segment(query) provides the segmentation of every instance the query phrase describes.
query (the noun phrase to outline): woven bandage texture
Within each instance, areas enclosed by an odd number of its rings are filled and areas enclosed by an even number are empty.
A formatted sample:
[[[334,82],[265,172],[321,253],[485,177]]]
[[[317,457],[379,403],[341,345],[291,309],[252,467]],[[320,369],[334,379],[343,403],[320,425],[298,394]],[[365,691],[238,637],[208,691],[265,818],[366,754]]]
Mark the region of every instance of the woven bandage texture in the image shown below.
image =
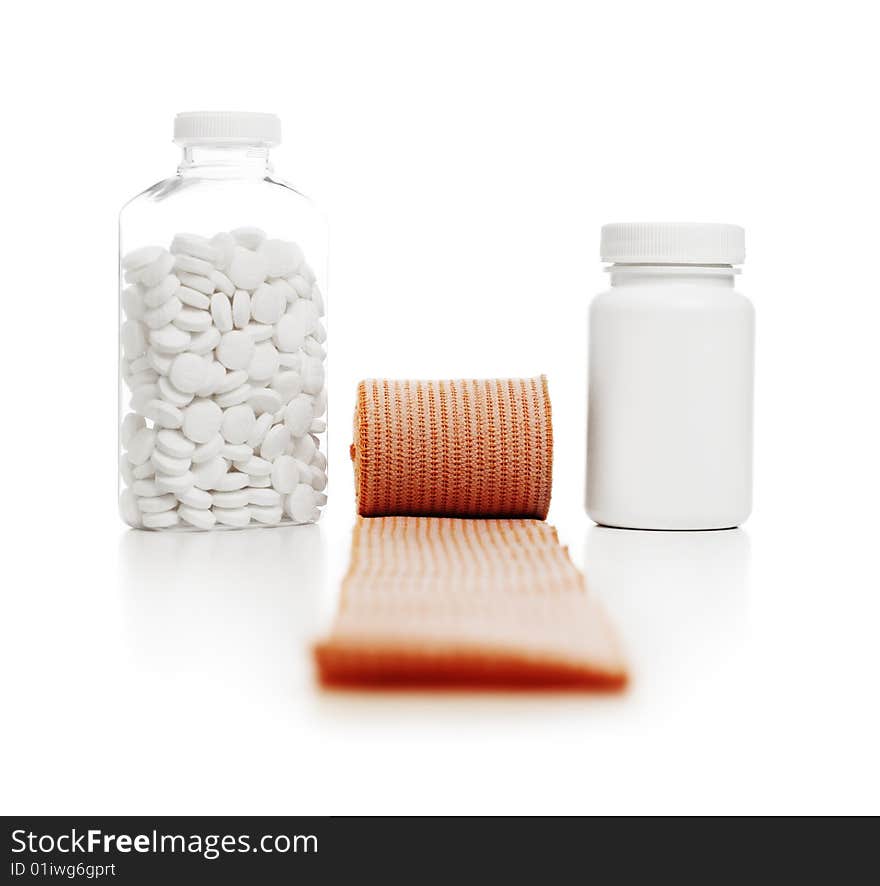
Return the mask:
[[[320,678],[325,685],[366,687],[421,685],[583,688],[616,688],[626,683],[626,667],[613,629],[550,525],[542,522],[549,508],[552,460],[552,429],[546,379],[472,381],[364,381],[358,387],[353,455],[359,517],[354,532],[351,561],[330,635],[314,648]]]
[[[516,517],[546,519],[551,493],[553,444],[550,404],[545,377],[525,379],[419,381],[365,380],[358,385],[352,457],[354,462],[357,512],[366,517],[401,515],[469,517]]]
[[[411,684],[609,688],[623,685],[627,674],[613,629],[549,524],[535,520],[387,517],[370,519],[359,518],[354,533],[351,565],[343,584],[339,608],[331,635],[315,649],[320,676],[324,684],[390,686]]]

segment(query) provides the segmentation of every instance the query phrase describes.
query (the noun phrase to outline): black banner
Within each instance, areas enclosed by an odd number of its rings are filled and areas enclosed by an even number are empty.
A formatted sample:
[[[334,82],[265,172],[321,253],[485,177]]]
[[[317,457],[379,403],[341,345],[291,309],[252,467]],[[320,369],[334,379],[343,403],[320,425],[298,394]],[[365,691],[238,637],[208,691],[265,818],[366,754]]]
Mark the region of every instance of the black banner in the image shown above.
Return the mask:
[[[137,817],[4,817],[6,849],[2,881],[16,884],[61,883],[135,884],[268,883],[344,884],[348,881],[389,884],[497,882],[502,877],[508,882],[541,884],[596,879],[602,883],[642,882],[645,878],[674,877],[676,882],[750,882],[760,869],[762,879],[775,874],[788,881],[807,861],[812,876],[833,875],[832,882],[848,882],[847,873],[865,872],[856,853],[834,854],[822,821],[782,829],[765,821],[733,824],[728,820],[689,820],[675,823],[601,818],[527,818],[223,817]],[[823,826],[822,844],[806,839],[805,831],[816,831]]]

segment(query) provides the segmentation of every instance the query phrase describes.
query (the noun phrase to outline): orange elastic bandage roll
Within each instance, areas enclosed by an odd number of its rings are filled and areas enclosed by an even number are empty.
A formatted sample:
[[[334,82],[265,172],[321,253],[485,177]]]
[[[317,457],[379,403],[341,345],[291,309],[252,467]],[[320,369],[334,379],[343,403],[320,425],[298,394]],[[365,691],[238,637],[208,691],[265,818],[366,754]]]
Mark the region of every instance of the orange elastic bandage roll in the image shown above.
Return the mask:
[[[552,470],[552,427],[546,379],[474,381],[367,381],[359,384],[353,450],[358,516],[354,534],[351,561],[330,635],[314,648],[320,678],[325,685],[404,686],[411,685],[610,688],[625,684],[625,665],[613,629],[545,518],[549,505]]]

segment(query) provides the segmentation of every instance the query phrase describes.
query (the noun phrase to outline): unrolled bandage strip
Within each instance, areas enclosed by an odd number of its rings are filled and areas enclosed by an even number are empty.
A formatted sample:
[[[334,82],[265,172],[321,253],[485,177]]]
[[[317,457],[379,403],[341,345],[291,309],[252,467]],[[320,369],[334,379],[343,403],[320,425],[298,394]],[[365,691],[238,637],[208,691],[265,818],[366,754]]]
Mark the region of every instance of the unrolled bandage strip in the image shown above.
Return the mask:
[[[545,378],[474,381],[366,381],[359,383],[353,448],[358,514],[350,566],[343,583],[339,609],[329,636],[315,647],[319,676],[326,685],[374,686],[415,685],[612,688],[625,684],[627,670],[613,629],[550,525],[543,522],[549,508],[553,446],[550,405]]]

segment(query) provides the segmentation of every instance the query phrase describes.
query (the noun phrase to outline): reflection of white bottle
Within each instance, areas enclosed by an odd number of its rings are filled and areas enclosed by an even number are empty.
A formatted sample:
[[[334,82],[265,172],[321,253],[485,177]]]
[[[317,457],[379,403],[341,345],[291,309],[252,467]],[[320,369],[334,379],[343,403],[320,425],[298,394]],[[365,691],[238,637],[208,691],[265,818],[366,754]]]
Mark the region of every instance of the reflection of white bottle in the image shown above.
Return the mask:
[[[737,226],[706,224],[616,224],[603,227],[601,260],[610,262],[611,288],[595,298],[590,308],[587,512],[598,524],[643,529],[713,529],[737,526],[748,517],[751,507],[754,311],[749,301],[733,289],[735,267],[744,261],[744,231]]]

